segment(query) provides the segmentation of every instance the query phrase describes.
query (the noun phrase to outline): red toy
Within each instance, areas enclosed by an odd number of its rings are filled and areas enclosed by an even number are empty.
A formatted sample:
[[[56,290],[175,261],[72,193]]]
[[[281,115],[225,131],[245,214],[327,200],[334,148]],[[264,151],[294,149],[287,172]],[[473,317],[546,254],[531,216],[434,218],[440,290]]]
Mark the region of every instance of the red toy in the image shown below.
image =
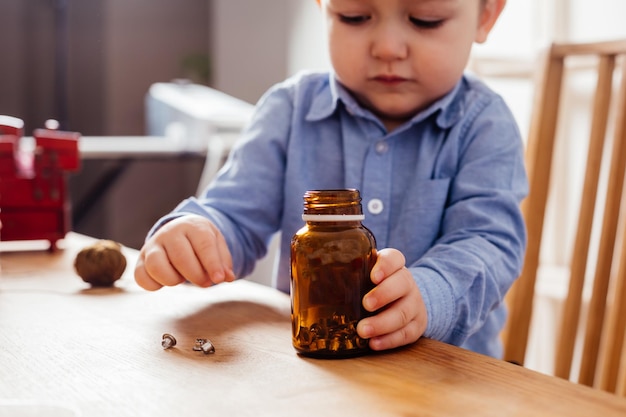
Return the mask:
[[[33,151],[27,152],[20,149],[20,143],[23,133],[23,120],[8,116],[0,116],[0,218],[1,224],[0,241],[27,240],[50,240],[51,250],[55,249],[56,241],[63,238],[70,228],[70,205],[67,193],[67,171],[78,171],[80,163],[78,149],[79,133],[59,131],[50,129],[36,129],[33,134],[35,146]]]

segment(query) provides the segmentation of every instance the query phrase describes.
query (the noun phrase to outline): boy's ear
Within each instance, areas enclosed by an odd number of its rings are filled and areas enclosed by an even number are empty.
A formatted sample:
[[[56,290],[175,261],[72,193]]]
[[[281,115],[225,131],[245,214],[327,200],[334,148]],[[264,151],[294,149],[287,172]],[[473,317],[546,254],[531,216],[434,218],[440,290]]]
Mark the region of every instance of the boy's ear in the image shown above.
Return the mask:
[[[480,43],[484,43],[487,39],[488,35],[495,24],[503,9],[506,3],[506,0],[485,0],[484,5],[482,5],[479,17],[479,25],[476,33],[475,42]]]

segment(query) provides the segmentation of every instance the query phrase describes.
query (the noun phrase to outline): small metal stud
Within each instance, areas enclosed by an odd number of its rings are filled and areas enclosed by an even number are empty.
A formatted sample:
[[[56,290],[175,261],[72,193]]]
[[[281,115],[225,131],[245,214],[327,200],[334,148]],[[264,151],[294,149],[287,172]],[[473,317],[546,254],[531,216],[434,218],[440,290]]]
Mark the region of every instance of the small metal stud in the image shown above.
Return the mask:
[[[205,343],[206,339],[197,338],[195,341],[195,344],[193,348],[191,348],[195,351],[202,351],[202,350],[201,346]]]
[[[164,333],[166,334],[163,334],[162,339],[161,346],[162,344],[163,349],[168,349],[176,345],[176,340],[174,336],[168,333]]]
[[[194,351],[201,351],[205,354],[210,354],[215,353],[215,348],[211,341],[209,339],[197,338],[195,344],[193,348]]]

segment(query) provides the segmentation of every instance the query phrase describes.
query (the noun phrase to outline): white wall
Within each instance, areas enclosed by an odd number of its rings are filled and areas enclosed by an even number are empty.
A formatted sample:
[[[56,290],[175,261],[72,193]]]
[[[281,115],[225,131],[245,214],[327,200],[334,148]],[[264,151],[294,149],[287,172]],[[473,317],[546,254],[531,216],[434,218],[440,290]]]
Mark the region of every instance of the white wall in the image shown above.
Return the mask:
[[[297,0],[291,2],[291,19],[292,23],[289,30],[291,34],[288,47],[288,73],[293,74],[304,69],[328,69],[330,66],[326,45],[327,41],[326,32],[323,23],[321,11],[315,1],[311,0]]]
[[[585,41],[602,40],[612,38],[626,38],[626,1],[622,0],[575,0],[570,13],[570,24],[569,39],[577,41]]]
[[[212,0],[212,17],[210,23],[211,54],[213,65],[213,87],[243,100],[253,103],[272,85],[286,78],[288,74],[287,68],[290,33],[291,11],[290,3],[295,0],[273,0],[269,2],[256,0]]]

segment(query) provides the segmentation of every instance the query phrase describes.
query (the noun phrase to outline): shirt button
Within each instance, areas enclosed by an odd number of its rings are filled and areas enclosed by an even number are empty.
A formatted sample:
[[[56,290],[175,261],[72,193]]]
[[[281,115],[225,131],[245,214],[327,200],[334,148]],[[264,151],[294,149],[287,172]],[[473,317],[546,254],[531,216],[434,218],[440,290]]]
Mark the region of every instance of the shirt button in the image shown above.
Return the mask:
[[[376,215],[376,214],[380,214],[382,212],[384,207],[383,203],[380,199],[374,198],[369,201],[367,205],[367,208],[370,213]]]
[[[375,149],[378,154],[382,154],[387,152],[389,147],[388,148],[388,143],[385,141],[380,141],[376,143]]]

